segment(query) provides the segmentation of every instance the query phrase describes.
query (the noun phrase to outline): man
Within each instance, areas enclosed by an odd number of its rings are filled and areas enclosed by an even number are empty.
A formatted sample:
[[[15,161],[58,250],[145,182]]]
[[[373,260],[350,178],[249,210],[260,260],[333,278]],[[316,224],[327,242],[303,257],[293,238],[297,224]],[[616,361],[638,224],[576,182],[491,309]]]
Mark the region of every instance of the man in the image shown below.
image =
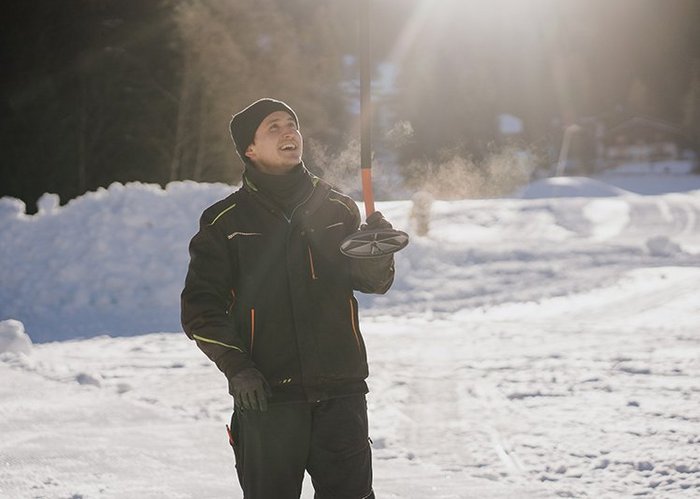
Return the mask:
[[[310,474],[317,498],[350,499],[373,498],[366,401],[368,371],[365,347],[359,328],[357,304],[352,292],[386,293],[394,279],[393,256],[357,259],[345,257],[338,249],[343,238],[358,230],[360,216],[356,203],[307,171],[302,161],[303,142],[296,113],[285,103],[272,99],[260,99],[234,116],[229,126],[235,147],[245,166],[241,189],[204,211],[199,230],[190,243],[191,260],[182,296],[182,321],[185,332],[225,375],[235,404],[229,435],[234,451],[239,481],[247,499],[299,498],[305,470]],[[378,211],[359,230],[392,227]]]

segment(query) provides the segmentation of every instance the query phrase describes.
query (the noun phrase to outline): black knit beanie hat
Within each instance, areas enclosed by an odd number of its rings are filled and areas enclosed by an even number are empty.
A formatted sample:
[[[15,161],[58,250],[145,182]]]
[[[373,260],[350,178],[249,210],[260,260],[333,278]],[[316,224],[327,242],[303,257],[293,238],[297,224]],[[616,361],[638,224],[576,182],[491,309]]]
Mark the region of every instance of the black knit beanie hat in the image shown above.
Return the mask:
[[[249,160],[245,154],[247,148],[253,142],[256,131],[262,121],[270,114],[277,111],[284,111],[288,113],[292,116],[298,127],[299,123],[296,113],[285,103],[281,101],[269,98],[264,98],[254,102],[244,109],[233,116],[230,123],[230,132],[238,154],[245,164],[249,164]]]

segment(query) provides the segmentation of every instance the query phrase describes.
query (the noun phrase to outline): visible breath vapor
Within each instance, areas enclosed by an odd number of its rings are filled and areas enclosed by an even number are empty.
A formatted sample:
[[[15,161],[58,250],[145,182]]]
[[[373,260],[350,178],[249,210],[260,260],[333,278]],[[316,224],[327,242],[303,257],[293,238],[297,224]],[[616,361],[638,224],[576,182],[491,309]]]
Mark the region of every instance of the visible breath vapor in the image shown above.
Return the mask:
[[[535,162],[531,153],[507,147],[490,155],[480,162],[455,154],[440,162],[412,161],[406,169],[409,183],[412,188],[427,191],[437,198],[446,199],[477,198],[489,198],[512,194],[515,190],[528,182],[535,168]]]
[[[412,124],[408,121],[403,120],[395,123],[392,127],[386,134],[386,139],[391,145],[397,149],[407,144],[414,136],[414,130]]]
[[[336,154],[329,152],[328,147],[311,140],[308,145],[309,152],[313,162],[317,167],[321,169],[323,178],[333,186],[344,192],[349,193],[357,191],[358,187],[360,148],[360,143],[356,140],[350,140],[348,147]]]
[[[414,160],[407,164],[401,165],[373,161],[375,169],[379,167],[382,175],[375,176],[374,187],[376,199],[404,199],[421,190],[437,199],[489,198],[508,195],[529,182],[538,162],[537,156],[533,151],[508,145],[493,152],[483,160],[477,161],[465,156],[463,152],[454,149],[443,151],[440,160]],[[345,149],[336,153],[331,152],[327,146],[311,140],[307,146],[312,162],[319,168],[324,179],[335,187],[348,194],[355,195],[360,193],[359,171],[360,167],[360,142],[354,139],[349,141]],[[409,144],[415,132],[409,121],[399,121],[385,134],[385,144],[391,149],[396,151]]]

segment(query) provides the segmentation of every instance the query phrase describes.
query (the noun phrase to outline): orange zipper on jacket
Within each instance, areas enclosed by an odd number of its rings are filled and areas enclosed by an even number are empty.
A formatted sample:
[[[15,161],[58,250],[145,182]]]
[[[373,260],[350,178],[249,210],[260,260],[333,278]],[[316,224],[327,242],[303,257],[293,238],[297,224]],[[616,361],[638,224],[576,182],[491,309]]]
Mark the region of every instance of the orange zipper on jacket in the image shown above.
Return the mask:
[[[311,250],[310,245],[306,247],[308,251],[310,268],[312,280],[316,280],[319,278],[316,276],[313,256]]]
[[[351,321],[353,333],[355,337],[358,349],[361,353],[361,347],[359,334],[355,320],[355,313],[354,304],[352,298],[349,300],[350,306]]]

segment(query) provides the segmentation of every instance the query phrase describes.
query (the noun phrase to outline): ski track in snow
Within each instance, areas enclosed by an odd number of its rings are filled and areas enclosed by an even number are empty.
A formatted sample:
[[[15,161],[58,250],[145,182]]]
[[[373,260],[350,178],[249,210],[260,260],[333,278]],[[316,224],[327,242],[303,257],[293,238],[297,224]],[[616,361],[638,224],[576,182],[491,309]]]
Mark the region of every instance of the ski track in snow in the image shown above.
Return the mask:
[[[361,296],[363,330],[371,364],[369,410],[378,498],[536,498],[700,497],[700,224],[700,191],[650,196],[585,197],[435,202],[429,237],[416,237],[397,257],[397,280],[387,296]],[[200,209],[230,188],[183,183],[160,191],[143,186],[109,188],[59,208],[46,205],[38,217],[19,216],[0,202],[0,258],[0,318],[18,318],[43,341],[98,334],[120,319],[122,338],[104,336],[34,344],[29,354],[0,353],[0,498],[204,498],[241,497],[224,428],[232,409],[224,378],[182,333],[136,334],[174,319],[189,236]],[[397,228],[410,228],[408,202],[378,203],[378,207]],[[314,496],[307,478],[303,498]]]
[[[526,332],[518,321],[428,323],[413,336],[399,335],[393,339],[401,342],[401,366],[394,366],[393,356],[384,363],[375,359],[371,372],[411,372],[381,388],[374,404],[396,404],[408,413],[424,414],[430,428],[401,430],[402,419],[385,417],[381,430],[401,441],[414,432],[422,437],[409,446],[417,456],[431,462],[439,461],[447,474],[476,467],[468,476],[508,483],[522,491],[521,497],[616,497],[640,494],[669,498],[700,487],[699,448],[700,419],[696,410],[700,371],[696,329],[681,331],[662,328],[604,328],[589,321],[583,327],[575,321],[567,326],[565,316],[556,321],[528,324]],[[386,338],[378,333],[370,336],[370,351],[391,351],[391,347],[378,348],[372,343]],[[384,401],[386,392],[398,391],[410,398]],[[397,442],[396,448],[404,450],[406,445]],[[430,408],[411,408],[416,403]],[[688,475],[677,470],[696,470]],[[378,330],[387,325],[371,325]],[[431,380],[423,380],[427,370]]]

